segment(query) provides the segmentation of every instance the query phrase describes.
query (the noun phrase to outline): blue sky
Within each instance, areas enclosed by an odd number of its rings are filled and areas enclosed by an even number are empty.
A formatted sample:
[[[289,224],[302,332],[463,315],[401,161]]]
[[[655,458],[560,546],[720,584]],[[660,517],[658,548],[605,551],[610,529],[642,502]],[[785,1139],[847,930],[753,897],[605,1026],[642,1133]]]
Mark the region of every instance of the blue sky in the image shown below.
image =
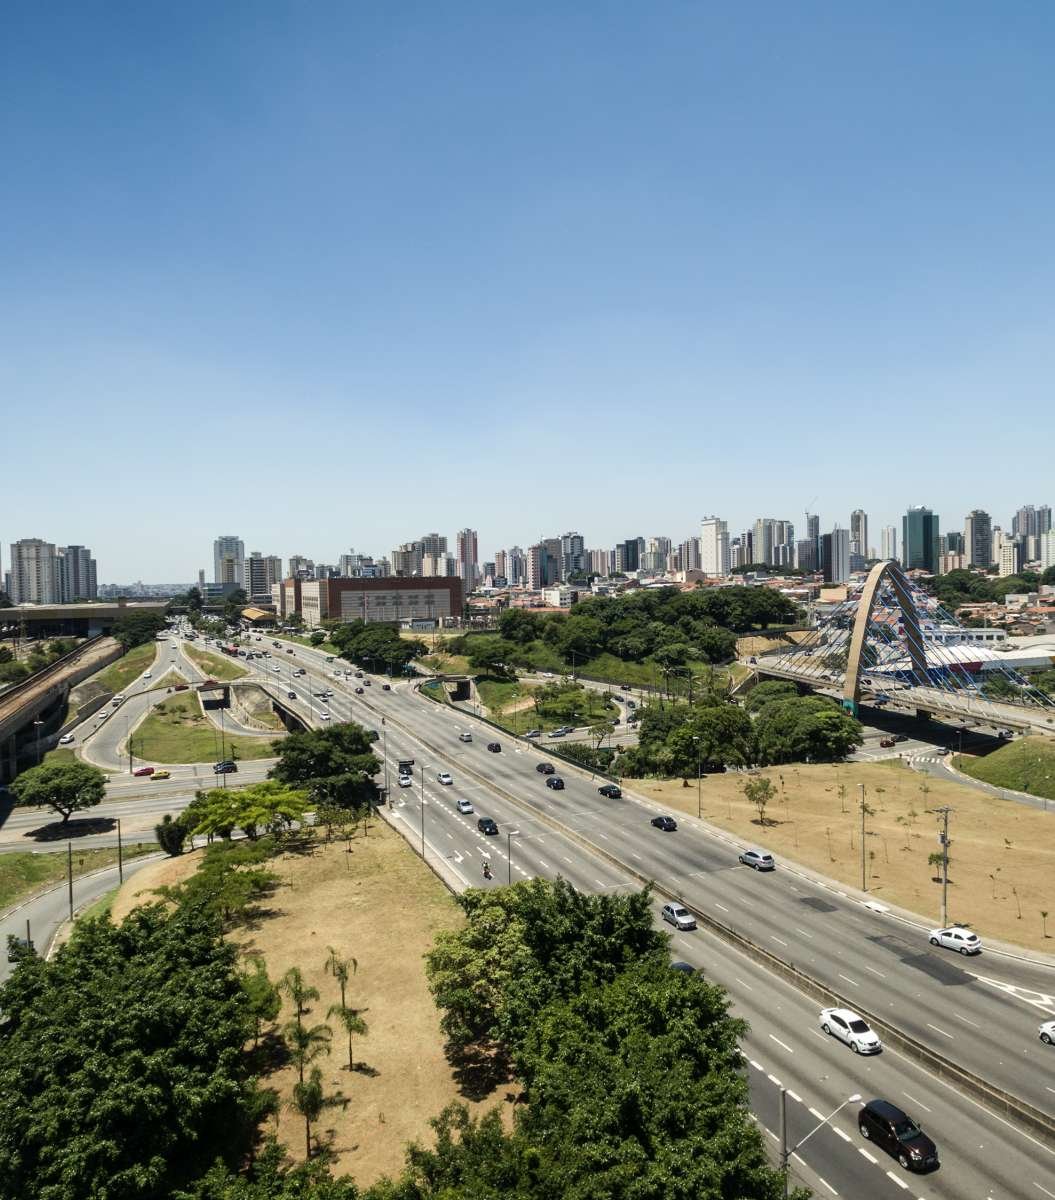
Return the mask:
[[[930,504],[952,528],[976,505],[1006,525],[1020,503],[1052,502],[1055,373],[1054,8],[1045,4],[631,3],[82,3],[8,3],[0,20],[0,406],[5,414],[0,482],[0,544],[25,535],[92,545],[104,580],[193,578],[219,532],[239,532],[251,549],[331,560],[350,546],[375,554],[429,530],[479,529],[481,553],[576,528],[596,547],[635,535],[689,536],[705,513],[724,515],[735,532],[759,514],[798,520],[809,505],[828,527],[863,506],[877,531],[911,504]]]

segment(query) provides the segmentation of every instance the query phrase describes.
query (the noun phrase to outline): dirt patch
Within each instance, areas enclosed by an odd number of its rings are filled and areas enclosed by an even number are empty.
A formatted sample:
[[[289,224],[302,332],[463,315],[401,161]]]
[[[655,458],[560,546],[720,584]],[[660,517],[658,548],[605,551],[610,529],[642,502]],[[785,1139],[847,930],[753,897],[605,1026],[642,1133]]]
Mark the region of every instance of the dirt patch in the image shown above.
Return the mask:
[[[777,793],[766,809],[767,826],[758,825],[758,811],[742,797],[743,774],[704,775],[702,785],[702,807],[705,820],[779,856],[795,861],[855,888],[861,888],[859,785],[864,784],[867,807],[866,865],[869,892],[879,900],[903,907],[937,924],[940,917],[940,872],[926,861],[931,853],[940,851],[935,808],[948,804],[955,810],[950,819],[949,919],[970,923],[980,934],[1042,951],[1055,952],[1055,815],[992,797],[967,786],[930,777],[897,762],[768,768],[759,773],[772,780]],[[686,787],[680,781],[627,780],[628,786],[685,813],[697,813],[696,779]],[[1046,924],[1042,912],[1052,913]]]
[[[334,1020],[333,1053],[320,1061],[327,1091],[341,1091],[350,1101],[346,1109],[328,1109],[321,1127],[332,1132],[337,1171],[350,1173],[363,1186],[401,1170],[408,1141],[431,1139],[427,1122],[452,1100],[463,1098],[444,1054],[438,1014],[426,984],[423,957],[438,930],[458,928],[464,920],[449,893],[411,851],[404,840],[383,823],[373,823],[368,836],[354,838],[349,851],[344,843],[321,846],[314,856],[283,856],[274,864],[284,883],[274,900],[274,914],[236,939],[245,951],[263,953],[272,979],[296,964],[321,995],[308,1020],[325,1022],[328,1007],[341,999],[338,986],[325,969],[329,946],[359,963],[348,990],[348,1005],[361,1010],[370,1032],[354,1043],[355,1060],[367,1070],[347,1071],[347,1042]],[[303,1157],[303,1123],[283,1106],[277,1125],[278,1134],[296,1160]],[[288,1101],[296,1076],[294,1067],[278,1070],[267,1080]],[[292,1015],[286,1002],[279,1022]],[[489,1106],[502,1095],[482,1102]]]
[[[110,910],[112,918],[117,924],[135,908],[159,900],[153,891],[161,886],[178,884],[193,874],[202,858],[203,851],[198,850],[173,858],[166,858],[142,868],[120,888]]]

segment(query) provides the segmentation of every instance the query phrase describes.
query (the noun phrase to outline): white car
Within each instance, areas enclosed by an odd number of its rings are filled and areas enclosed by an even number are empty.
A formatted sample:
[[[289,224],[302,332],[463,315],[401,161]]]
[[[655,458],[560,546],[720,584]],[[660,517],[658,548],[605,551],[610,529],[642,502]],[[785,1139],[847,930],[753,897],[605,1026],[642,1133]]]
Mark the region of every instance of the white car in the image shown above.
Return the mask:
[[[448,772],[442,771],[437,774],[437,781],[443,785],[453,785],[453,776]]]
[[[456,805],[458,812],[465,814],[470,814],[474,812],[473,806],[469,800],[463,798],[457,800]]]
[[[398,784],[401,788],[413,786],[413,776],[401,774],[398,779]]]
[[[321,720],[327,721],[331,719],[331,714],[328,712],[322,712],[319,714]]]
[[[67,745],[73,743],[75,739],[75,735],[72,733],[68,733],[59,738],[58,745]]]
[[[854,1052],[860,1054],[878,1053],[882,1048],[881,1041],[864,1020],[852,1010],[840,1008],[824,1008],[820,1014],[820,1025],[825,1034],[836,1037],[851,1047]]]
[[[143,673],[142,679],[152,679],[152,672],[147,671]]]
[[[938,946],[955,950],[964,955],[976,954],[981,952],[982,944],[978,935],[964,926],[955,925],[948,927],[931,930],[929,934],[929,941],[932,946]]]
[[[1055,1045],[1055,1020],[1042,1023],[1039,1029],[1039,1036],[1041,1041],[1048,1045]]]
[[[469,732],[463,732],[459,734],[459,740],[464,743],[471,743],[473,739],[472,738],[472,734]]]
[[[680,930],[691,930],[697,928],[696,920],[684,906],[676,903],[668,903],[663,906],[661,912],[663,919]]]

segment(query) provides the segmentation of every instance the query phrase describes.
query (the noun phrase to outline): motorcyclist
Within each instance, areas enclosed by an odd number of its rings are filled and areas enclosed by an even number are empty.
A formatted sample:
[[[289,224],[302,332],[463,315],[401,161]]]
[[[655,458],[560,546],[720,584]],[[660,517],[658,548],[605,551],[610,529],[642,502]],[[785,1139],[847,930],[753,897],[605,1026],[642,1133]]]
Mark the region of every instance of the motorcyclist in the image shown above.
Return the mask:
[[[491,868],[489,863],[485,861],[483,865],[483,875],[486,880],[492,879],[492,873]]]

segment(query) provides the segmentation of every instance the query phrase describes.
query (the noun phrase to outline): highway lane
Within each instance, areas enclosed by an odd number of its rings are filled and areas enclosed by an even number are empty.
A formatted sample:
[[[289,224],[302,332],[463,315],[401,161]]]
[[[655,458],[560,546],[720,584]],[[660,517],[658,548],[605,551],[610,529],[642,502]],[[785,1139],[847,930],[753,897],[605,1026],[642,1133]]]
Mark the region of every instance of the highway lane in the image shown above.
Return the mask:
[[[378,699],[334,703],[341,717],[354,714],[356,703],[370,712],[357,718],[375,726],[385,703],[400,720],[418,730],[442,751],[439,756],[458,780],[459,766],[470,764],[537,812],[551,812],[599,848],[678,892],[682,898],[741,931],[842,994],[888,1018],[900,1028],[986,1078],[1048,1111],[1052,1102],[1047,1080],[1029,1067],[1046,1062],[1035,1039],[1037,1022],[1055,1011],[1055,972],[991,954],[969,961],[931,948],[919,929],[869,910],[846,894],[786,870],[764,877],[736,865],[736,845],[724,835],[711,835],[683,817],[677,834],[664,835],[647,824],[655,808],[632,798],[611,802],[598,797],[595,784],[558,765],[567,785],[565,792],[550,792],[533,770],[539,754],[506,738],[502,755],[488,755],[482,743],[499,735],[472,719],[409,696],[404,686]],[[473,727],[475,741],[467,747],[456,740],[458,727]],[[522,819],[521,808],[510,819]]]
[[[25,937],[27,919],[35,947],[39,953],[46,953],[57,931],[69,917],[69,900],[67,883],[63,883],[0,916],[0,983],[10,975],[13,966],[7,962],[7,936]],[[73,887],[73,905],[75,914],[117,886],[119,882],[118,868],[114,866],[74,880]],[[124,865],[124,879],[128,878],[149,863],[158,861],[159,855],[150,855],[128,861]]]

